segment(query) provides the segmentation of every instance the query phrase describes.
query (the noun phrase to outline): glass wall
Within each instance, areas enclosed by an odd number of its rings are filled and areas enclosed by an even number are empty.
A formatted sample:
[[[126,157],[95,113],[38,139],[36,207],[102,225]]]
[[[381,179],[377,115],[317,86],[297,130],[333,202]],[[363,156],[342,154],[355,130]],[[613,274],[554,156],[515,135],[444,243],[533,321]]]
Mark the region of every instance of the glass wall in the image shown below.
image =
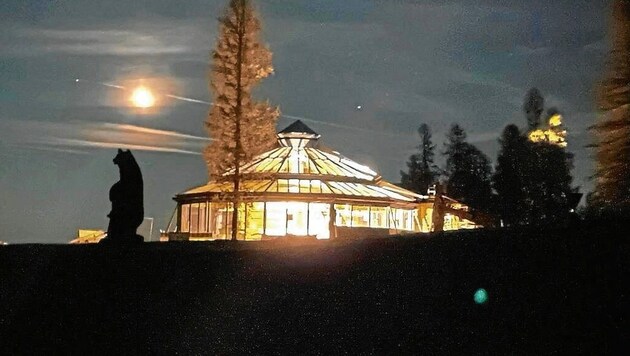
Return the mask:
[[[310,235],[320,238],[329,238],[328,228],[329,230],[329,204],[319,203],[293,202],[269,202],[264,203],[266,207],[265,228],[265,234],[269,236],[283,236],[287,235],[304,236]]]
[[[209,236],[225,236],[230,234],[231,228],[231,217],[232,211],[231,204],[223,203],[215,203],[201,202],[203,203],[182,204],[180,208],[181,209],[180,232],[188,232],[192,234],[205,234]]]
[[[396,230],[409,231],[414,231],[414,227],[417,214],[417,210],[413,209],[402,209],[392,208],[390,216],[390,227]]]
[[[417,214],[416,210],[377,207],[364,205],[334,204],[334,217],[330,216],[331,204],[314,202],[252,202],[239,204],[239,239],[258,240],[264,235],[269,236],[284,236],[288,235],[303,236],[315,236],[321,239],[326,239],[330,237],[329,232],[331,224],[330,219],[333,218],[336,226],[351,227],[377,228],[410,231],[414,231]],[[219,239],[231,237],[231,229],[232,207],[231,203],[209,202],[200,203],[182,204],[180,208],[180,231],[191,233],[193,237]],[[448,220],[445,228],[450,227]]]
[[[352,227],[389,228],[396,230],[414,231],[414,222],[418,212],[414,209],[401,209],[386,207],[382,207],[342,204],[335,204],[336,217],[335,222],[337,226]]]

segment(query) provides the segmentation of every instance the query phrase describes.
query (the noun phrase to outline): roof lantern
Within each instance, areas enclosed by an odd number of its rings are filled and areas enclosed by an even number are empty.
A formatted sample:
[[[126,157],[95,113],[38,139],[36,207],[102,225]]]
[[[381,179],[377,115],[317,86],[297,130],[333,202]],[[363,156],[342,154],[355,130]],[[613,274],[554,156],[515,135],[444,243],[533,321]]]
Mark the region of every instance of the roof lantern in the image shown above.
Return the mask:
[[[297,120],[277,134],[279,142],[281,146],[299,148],[316,146],[317,141],[320,137],[320,135],[314,131],[300,120]]]

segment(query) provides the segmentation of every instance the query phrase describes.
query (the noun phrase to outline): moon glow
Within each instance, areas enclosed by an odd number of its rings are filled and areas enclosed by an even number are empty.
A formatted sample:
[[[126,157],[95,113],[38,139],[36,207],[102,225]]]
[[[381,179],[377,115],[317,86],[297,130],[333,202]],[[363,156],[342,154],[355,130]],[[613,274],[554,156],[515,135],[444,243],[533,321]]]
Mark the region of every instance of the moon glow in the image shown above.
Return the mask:
[[[133,90],[130,100],[135,107],[142,108],[149,108],[155,105],[155,97],[148,88],[141,86]]]

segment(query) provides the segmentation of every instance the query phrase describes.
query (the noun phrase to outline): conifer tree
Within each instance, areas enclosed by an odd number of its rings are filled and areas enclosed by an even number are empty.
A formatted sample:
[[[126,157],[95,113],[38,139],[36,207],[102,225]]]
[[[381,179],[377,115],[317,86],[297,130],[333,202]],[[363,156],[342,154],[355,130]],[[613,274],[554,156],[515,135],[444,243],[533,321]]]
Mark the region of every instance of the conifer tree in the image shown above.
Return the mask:
[[[507,225],[540,224],[549,222],[556,223],[563,223],[567,221],[569,212],[570,197],[575,192],[571,185],[572,154],[566,151],[564,147],[546,141],[532,142],[525,137],[515,125],[507,125],[500,140],[501,146],[497,159],[497,163],[493,180],[493,186],[497,193],[498,206],[500,214]]]
[[[528,147],[529,143],[516,125],[511,124],[506,126],[499,141],[500,145],[495,171],[492,179],[494,188],[497,194],[499,213],[506,226],[511,226],[528,223],[526,217],[528,210],[527,197],[528,199],[528,181],[529,175],[528,168],[529,151]]]
[[[538,224],[550,222],[555,223],[566,223],[569,213],[569,206],[570,196],[574,191],[571,186],[572,178],[570,172],[573,166],[573,155],[563,148],[548,142],[528,142],[529,149],[527,163],[525,170],[526,188],[529,204],[528,219],[529,223]]]
[[[446,167],[444,171],[447,178],[446,190],[447,195],[455,199],[460,200],[474,208],[484,211],[487,211],[490,207],[491,193],[491,166],[488,157],[484,154],[476,147],[466,141],[466,133],[459,125],[454,124],[447,135],[447,142],[445,143]]]
[[[540,124],[541,116],[543,112],[544,106],[544,98],[540,92],[537,88],[531,88],[527,93],[524,100],[523,107],[523,111],[525,112],[527,120],[529,130],[537,129]]]
[[[432,142],[432,136],[431,131],[428,125],[423,123],[418,130],[421,139],[418,147],[419,153],[411,155],[407,163],[408,171],[406,172],[401,171],[401,180],[402,186],[417,193],[426,194],[428,186],[436,182],[438,174],[438,170],[434,162],[435,146]]]
[[[610,213],[626,215],[630,213],[630,0],[616,0],[613,4],[613,17],[611,25],[611,40],[612,48],[610,52],[607,71],[599,87],[599,97],[598,102],[602,115],[594,128],[596,143],[596,182],[592,202],[601,211],[606,211]]]
[[[210,74],[210,86],[213,102],[206,124],[210,136],[214,141],[207,146],[204,155],[211,180],[226,180],[232,182],[233,188],[231,195],[233,207],[232,220],[232,239],[236,240],[238,229],[238,206],[242,194],[240,185],[242,178],[240,166],[248,160],[270,148],[275,144],[276,124],[279,113],[279,108],[270,106],[268,102],[255,101],[252,97],[252,90],[262,79],[273,73],[271,51],[259,41],[261,26],[253,7],[251,0],[230,0],[223,16],[219,18],[220,26],[216,47],[212,54],[212,62]]]

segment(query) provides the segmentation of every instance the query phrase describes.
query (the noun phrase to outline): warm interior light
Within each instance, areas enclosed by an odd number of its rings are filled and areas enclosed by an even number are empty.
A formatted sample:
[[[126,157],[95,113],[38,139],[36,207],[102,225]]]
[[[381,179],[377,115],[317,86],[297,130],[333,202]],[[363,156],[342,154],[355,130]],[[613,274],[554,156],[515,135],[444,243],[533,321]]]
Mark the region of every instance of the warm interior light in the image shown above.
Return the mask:
[[[142,86],[135,89],[134,90],[130,99],[134,106],[141,108],[147,108],[152,107],[155,103],[155,98],[149,89]]]

